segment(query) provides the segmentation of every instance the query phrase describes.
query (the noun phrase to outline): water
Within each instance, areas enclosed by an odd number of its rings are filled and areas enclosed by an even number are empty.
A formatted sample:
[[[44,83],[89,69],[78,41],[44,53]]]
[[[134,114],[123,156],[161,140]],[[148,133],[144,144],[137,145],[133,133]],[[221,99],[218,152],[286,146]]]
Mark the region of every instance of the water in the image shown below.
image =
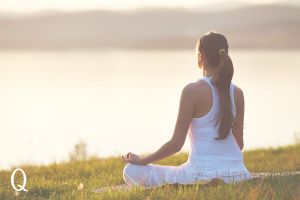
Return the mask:
[[[198,68],[196,64],[195,52],[186,50],[174,51],[160,51],[116,50],[103,51],[99,50],[88,51],[0,51],[0,131],[1,135],[0,146],[0,167],[4,168],[23,163],[46,163],[68,159],[69,154],[77,142],[81,140],[86,141],[89,155],[107,156],[116,155],[129,151],[140,153],[153,152],[172,136],[175,127],[181,91],[185,85],[200,78],[202,73]],[[245,149],[274,146],[289,144],[294,142],[294,133],[300,130],[300,51],[259,51],[237,50],[231,52],[235,68],[235,72],[233,82],[243,89],[245,97],[245,126],[244,133]],[[189,140],[187,139],[184,150],[188,150]]]

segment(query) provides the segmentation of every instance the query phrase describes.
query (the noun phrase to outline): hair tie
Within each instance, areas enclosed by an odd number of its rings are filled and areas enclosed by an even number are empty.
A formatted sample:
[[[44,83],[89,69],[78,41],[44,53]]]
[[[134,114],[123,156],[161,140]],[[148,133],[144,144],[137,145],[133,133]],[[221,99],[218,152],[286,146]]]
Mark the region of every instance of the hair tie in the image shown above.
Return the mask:
[[[220,49],[219,53],[221,56],[224,51],[225,53],[225,49]]]

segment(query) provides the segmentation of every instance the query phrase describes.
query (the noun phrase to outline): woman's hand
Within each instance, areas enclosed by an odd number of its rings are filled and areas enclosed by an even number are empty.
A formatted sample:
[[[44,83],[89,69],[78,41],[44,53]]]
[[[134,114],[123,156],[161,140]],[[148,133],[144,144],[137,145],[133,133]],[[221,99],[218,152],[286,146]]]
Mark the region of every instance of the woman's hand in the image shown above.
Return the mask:
[[[137,165],[145,165],[147,164],[143,162],[143,159],[139,158],[141,157],[133,153],[130,152],[128,153],[124,156],[122,154],[122,160],[125,162]]]

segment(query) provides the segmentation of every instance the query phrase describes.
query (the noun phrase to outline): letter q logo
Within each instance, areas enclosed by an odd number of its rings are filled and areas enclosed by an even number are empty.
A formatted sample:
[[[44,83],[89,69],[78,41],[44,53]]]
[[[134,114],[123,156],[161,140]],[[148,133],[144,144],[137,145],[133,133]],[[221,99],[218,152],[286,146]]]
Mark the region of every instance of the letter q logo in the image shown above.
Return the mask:
[[[19,192],[22,191],[29,191],[24,187],[26,186],[27,178],[25,172],[20,168],[18,168],[14,170],[11,176],[11,184],[14,190]],[[16,185],[19,187],[16,187],[14,180],[15,175],[17,171],[20,171],[22,173],[23,177],[23,184],[21,185]]]

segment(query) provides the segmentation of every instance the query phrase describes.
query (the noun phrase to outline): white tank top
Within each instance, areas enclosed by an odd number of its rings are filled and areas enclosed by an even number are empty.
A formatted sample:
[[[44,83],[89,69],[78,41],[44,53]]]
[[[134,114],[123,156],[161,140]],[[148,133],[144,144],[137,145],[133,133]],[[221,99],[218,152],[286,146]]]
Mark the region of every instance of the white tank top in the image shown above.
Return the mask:
[[[212,93],[212,107],[210,111],[205,115],[201,117],[197,118],[192,118],[188,133],[190,140],[191,145],[188,162],[192,164],[199,165],[209,169],[234,168],[243,165],[243,157],[240,149],[233,135],[231,129],[229,135],[224,139],[218,140],[214,139],[219,136],[218,130],[219,124],[216,125],[217,116],[219,112],[219,97],[217,89],[212,83],[210,77],[204,77],[197,80],[207,82],[211,89]],[[230,95],[232,107],[233,117],[237,116],[236,115],[236,110],[234,100],[234,86],[231,82],[230,89]],[[233,166],[235,162],[238,166]]]

